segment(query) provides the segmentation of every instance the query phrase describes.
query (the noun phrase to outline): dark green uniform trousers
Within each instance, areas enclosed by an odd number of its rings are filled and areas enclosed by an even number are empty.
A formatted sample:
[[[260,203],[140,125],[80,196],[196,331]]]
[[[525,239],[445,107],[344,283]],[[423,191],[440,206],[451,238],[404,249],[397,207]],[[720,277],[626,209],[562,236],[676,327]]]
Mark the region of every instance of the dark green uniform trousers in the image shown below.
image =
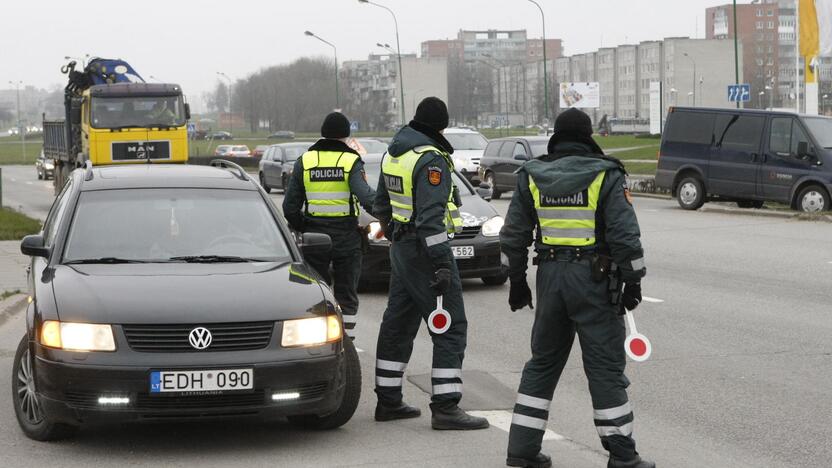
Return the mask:
[[[393,407],[402,401],[402,386],[404,372],[411,355],[414,341],[422,321],[426,321],[431,312],[436,309],[436,293],[428,286],[434,278],[434,267],[423,246],[421,239],[414,234],[407,234],[391,245],[391,277],[388,304],[383,316],[377,341],[376,382],[376,391],[380,403]],[[443,298],[443,305],[451,317],[450,329],[441,334],[430,333],[433,343],[432,376],[432,405],[444,408],[458,404],[462,395],[462,363],[466,346],[467,326],[462,296],[461,280],[454,260],[449,257],[452,273],[451,286]]]
[[[361,235],[356,228],[347,229],[308,223],[304,232],[313,232],[326,234],[330,236],[332,241],[332,249],[328,252],[322,252],[305,255],[305,259],[332,288],[334,295],[342,310],[345,331],[349,336],[354,337],[353,330],[356,326],[359,302],[357,290],[360,277],[363,253]],[[330,265],[333,270],[330,274]]]
[[[591,280],[589,260],[584,259],[569,261],[544,261],[539,266],[537,274],[537,306],[531,341],[532,357],[525,365],[510,430],[508,452],[510,456],[532,458],[540,452],[543,435],[548,422],[549,410],[554,391],[568,358],[577,332],[581,347],[584,369],[588,379],[594,412],[594,422],[604,448],[619,459],[631,459],[635,453],[635,443],[632,437],[633,415],[626,392],[629,382],[625,375],[625,329],[622,317],[616,314],[615,306],[609,303],[608,282],[596,283]]]

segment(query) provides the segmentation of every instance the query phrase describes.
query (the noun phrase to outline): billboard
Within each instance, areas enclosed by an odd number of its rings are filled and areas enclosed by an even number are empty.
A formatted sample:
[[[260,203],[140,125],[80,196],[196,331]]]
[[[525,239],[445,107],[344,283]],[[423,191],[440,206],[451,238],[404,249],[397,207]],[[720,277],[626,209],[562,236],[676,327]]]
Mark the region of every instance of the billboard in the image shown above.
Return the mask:
[[[561,83],[559,88],[560,104],[560,108],[568,108],[572,107],[579,108],[600,108],[600,88],[598,82],[583,82],[581,83]]]

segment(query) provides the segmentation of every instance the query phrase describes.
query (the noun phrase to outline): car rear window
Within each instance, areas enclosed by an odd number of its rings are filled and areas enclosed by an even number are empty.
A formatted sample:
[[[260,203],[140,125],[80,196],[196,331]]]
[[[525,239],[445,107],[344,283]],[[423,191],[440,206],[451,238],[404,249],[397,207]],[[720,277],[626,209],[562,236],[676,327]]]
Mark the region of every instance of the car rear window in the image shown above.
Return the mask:
[[[484,157],[489,157],[496,158],[503,143],[501,140],[497,142],[492,142],[488,143],[484,153]]]
[[[722,114],[717,116],[715,127],[715,138],[722,148],[739,151],[752,152],[756,152],[759,148],[760,141],[765,123],[765,117],[760,115],[738,114]]]
[[[676,143],[688,143],[709,145],[713,140],[713,133],[715,113],[675,111],[670,115],[665,134],[665,141]]]

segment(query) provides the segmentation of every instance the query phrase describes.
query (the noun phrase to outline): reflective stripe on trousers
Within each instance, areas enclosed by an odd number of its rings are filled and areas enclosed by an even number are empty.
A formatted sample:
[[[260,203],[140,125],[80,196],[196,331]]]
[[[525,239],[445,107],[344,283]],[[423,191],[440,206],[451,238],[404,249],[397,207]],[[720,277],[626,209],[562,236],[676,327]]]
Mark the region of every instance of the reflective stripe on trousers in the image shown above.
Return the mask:
[[[619,436],[631,437],[633,430],[633,424],[634,418],[631,406],[629,401],[617,407],[602,409],[595,409],[593,415],[596,428],[600,437]]]

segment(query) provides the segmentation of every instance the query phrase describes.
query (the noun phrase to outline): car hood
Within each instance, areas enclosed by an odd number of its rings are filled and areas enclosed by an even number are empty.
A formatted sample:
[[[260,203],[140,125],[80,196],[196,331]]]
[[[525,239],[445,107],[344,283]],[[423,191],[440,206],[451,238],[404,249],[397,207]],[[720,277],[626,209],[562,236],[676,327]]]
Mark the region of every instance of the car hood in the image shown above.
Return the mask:
[[[470,227],[479,226],[489,219],[498,215],[497,211],[490,203],[478,196],[474,195],[461,198],[463,203],[460,208],[460,212],[465,227]],[[359,225],[364,226],[377,219],[363,211],[359,217]]]
[[[466,159],[475,158],[482,158],[484,150],[456,150],[453,155],[454,158]]]
[[[307,266],[301,263],[267,263],[204,264],[181,264],[59,265],[55,267],[52,282],[60,320],[117,324],[163,324],[236,322],[281,320],[319,315],[323,310],[324,295],[317,275]]]

